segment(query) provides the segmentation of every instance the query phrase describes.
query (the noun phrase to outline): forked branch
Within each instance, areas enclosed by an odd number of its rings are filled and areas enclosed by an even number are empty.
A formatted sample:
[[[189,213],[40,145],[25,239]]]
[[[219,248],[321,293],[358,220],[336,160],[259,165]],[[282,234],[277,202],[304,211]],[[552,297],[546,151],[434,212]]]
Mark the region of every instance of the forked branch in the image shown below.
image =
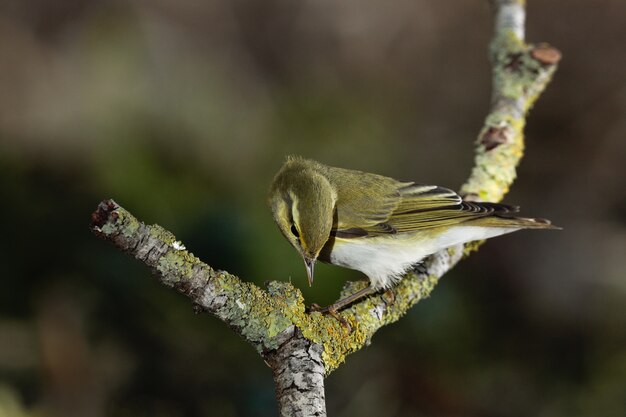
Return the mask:
[[[461,246],[442,251],[428,258],[422,269],[409,274],[389,293],[372,296],[339,313],[353,327],[350,333],[337,319],[314,312],[306,312],[302,293],[288,282],[271,282],[265,290],[224,271],[215,270],[194,256],[169,232],[157,225],[145,225],[112,200],[104,200],[93,214],[91,228],[95,234],[105,239],[150,267],[159,281],[186,295],[197,306],[222,320],[256,348],[273,370],[280,410],[282,416],[325,416],[324,377],[338,367],[348,354],[359,350],[368,343],[378,329],[399,319],[418,301],[428,296],[440,278],[459,261],[470,248]],[[466,199],[483,200],[497,202],[505,195],[516,176],[516,168],[523,154],[524,145],[523,134],[526,114],[549,82],[560,58],[560,52],[545,44],[529,45],[524,42],[525,7],[523,0],[494,0],[495,31],[490,50],[492,65],[492,104],[476,144],[475,165],[468,180],[460,189]],[[361,289],[365,283],[348,283],[341,297]]]

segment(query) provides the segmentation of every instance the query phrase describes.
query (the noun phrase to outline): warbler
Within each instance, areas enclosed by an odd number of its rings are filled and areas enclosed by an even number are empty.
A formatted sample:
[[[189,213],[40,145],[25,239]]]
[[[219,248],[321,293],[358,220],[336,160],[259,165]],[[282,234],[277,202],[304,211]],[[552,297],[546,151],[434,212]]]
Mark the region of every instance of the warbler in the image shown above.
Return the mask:
[[[409,270],[429,255],[454,245],[489,238],[523,229],[555,229],[547,219],[517,217],[518,207],[494,203],[465,201],[454,191],[442,187],[401,181],[375,174],[327,166],[313,160],[290,155],[275,177],[269,191],[269,203],[274,219],[283,235],[302,257],[306,267],[309,285],[313,284],[315,262],[320,261],[364,272],[370,281],[369,287],[328,307],[327,311],[335,311],[361,297],[393,286]]]

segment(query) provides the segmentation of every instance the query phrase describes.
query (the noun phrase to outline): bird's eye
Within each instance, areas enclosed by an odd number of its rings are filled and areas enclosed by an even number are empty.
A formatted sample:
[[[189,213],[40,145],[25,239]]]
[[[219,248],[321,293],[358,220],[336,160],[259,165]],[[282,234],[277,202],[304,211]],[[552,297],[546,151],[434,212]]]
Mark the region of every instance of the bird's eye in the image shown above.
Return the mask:
[[[298,231],[294,223],[291,227],[291,231],[294,236],[298,238],[300,237],[298,236],[300,236]]]

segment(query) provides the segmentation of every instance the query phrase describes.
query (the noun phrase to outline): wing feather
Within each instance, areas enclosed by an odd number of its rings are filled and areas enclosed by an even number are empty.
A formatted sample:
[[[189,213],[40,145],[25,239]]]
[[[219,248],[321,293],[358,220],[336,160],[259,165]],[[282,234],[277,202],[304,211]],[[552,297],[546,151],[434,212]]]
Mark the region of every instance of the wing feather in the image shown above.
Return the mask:
[[[457,193],[449,189],[433,185],[418,184],[411,182],[400,182],[391,178],[373,174],[324,166],[320,164],[318,167],[330,181],[337,193],[337,209],[335,222],[332,232],[334,236],[345,238],[364,238],[371,236],[406,233],[446,226],[452,226],[465,222],[488,217],[504,217],[518,211],[516,207],[492,203],[465,202]]]
[[[465,222],[493,216],[505,217],[518,211],[518,207],[493,203],[466,202],[456,193],[449,189],[438,186],[396,182],[395,192],[391,192],[386,188],[387,193],[383,195],[376,195],[370,191],[360,196],[365,200],[351,199],[353,203],[346,206],[344,198],[343,211],[339,214],[335,235],[343,237],[361,237],[412,232],[438,227],[458,225]],[[371,207],[367,210],[356,209],[356,207]],[[350,220],[346,222],[346,213]],[[347,229],[350,233],[341,232]],[[377,200],[381,204],[375,204]],[[376,206],[376,210],[371,209]],[[358,229],[358,233],[353,232]]]
[[[330,181],[337,193],[337,208],[335,230],[345,230],[364,229],[368,227],[376,228],[376,225],[386,223],[397,208],[402,199],[400,189],[411,184],[397,181],[391,178],[373,174],[333,167],[319,167],[325,169],[324,174]]]
[[[420,210],[425,210],[439,207],[459,204],[462,200],[461,197],[451,190],[441,187],[429,185],[412,184],[399,189],[401,201],[397,209],[394,213],[398,214]]]

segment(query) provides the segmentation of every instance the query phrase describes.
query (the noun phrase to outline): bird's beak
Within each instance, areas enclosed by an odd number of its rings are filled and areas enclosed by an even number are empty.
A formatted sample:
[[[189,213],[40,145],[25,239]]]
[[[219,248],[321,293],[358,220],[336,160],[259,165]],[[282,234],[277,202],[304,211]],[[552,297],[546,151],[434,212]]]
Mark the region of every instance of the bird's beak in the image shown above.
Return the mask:
[[[314,278],[314,266],[316,261],[317,260],[308,258],[304,258],[305,268],[306,266],[307,275],[309,286],[312,286]]]

